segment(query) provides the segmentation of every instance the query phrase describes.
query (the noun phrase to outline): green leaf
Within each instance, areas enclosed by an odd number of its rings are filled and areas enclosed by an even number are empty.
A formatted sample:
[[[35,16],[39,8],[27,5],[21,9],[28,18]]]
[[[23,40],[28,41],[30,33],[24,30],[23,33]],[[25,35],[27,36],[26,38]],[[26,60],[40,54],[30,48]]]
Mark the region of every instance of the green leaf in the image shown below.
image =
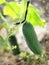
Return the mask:
[[[35,7],[31,5],[30,4],[28,8],[28,12],[27,19],[25,19],[33,25],[36,26],[38,25],[43,27],[45,23],[41,18],[38,13]]]
[[[7,51],[11,49],[11,47],[9,43],[7,45],[7,42],[2,38],[4,37],[0,36],[0,50],[1,52],[3,47],[4,50],[2,51],[6,50]]]
[[[5,0],[0,0],[0,5],[6,2],[5,1]]]
[[[20,4],[20,15],[19,19],[20,17],[20,23],[23,19],[24,20],[26,10],[27,0],[22,0]]]
[[[20,8],[18,3],[12,2],[7,3],[6,1],[6,5],[3,9],[4,14],[9,16],[13,18],[14,20],[16,17],[16,20],[19,15],[20,9]]]
[[[20,3],[20,4],[13,2],[6,3],[6,5],[3,10],[4,14],[9,16],[12,17],[13,20],[15,20],[15,19],[21,22],[23,20],[24,20],[26,8],[27,1],[22,0]],[[29,5],[28,10],[28,12],[26,20],[32,24],[32,25],[37,26],[38,25],[43,27],[45,23],[45,21],[43,21],[39,15],[39,12],[38,14],[39,10],[38,12],[37,10],[33,5]]]
[[[1,22],[0,25],[0,31],[3,27],[2,23]]]
[[[4,39],[0,36],[0,46],[7,46],[7,44]]]

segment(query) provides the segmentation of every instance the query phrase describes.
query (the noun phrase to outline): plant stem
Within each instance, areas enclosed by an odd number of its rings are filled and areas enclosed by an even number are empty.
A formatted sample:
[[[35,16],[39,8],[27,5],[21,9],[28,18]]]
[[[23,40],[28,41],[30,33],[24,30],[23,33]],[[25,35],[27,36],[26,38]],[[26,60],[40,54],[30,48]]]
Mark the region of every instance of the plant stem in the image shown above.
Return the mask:
[[[8,32],[9,26],[7,22],[8,22],[2,14],[0,11],[0,18],[5,22],[1,23],[3,26],[3,28],[7,29],[6,30],[5,34],[7,31],[7,36],[5,40],[7,43],[8,41]],[[4,31],[3,30],[3,32],[4,32]],[[9,46],[9,45],[8,44],[8,46]]]
[[[0,16],[4,22],[8,22],[7,21],[4,17],[0,11]]]

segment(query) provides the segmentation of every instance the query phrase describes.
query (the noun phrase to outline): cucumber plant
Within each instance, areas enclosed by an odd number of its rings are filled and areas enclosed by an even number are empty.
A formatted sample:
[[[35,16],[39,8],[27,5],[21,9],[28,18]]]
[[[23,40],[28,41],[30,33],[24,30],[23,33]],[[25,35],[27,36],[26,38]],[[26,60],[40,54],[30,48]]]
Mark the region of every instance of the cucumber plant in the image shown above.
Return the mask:
[[[2,12],[0,12],[0,17],[4,21],[3,24],[2,23],[0,24],[1,26],[0,26],[1,28],[5,28],[7,32],[7,39],[10,42],[11,47],[15,47],[12,50],[14,55],[15,55],[20,53],[20,50],[17,42],[17,40],[15,36],[16,35],[16,32],[15,32],[17,29],[16,28],[18,25],[23,24],[22,30],[23,34],[26,40],[26,42],[31,51],[32,50],[32,52],[34,52],[35,54],[40,55],[42,54],[42,48],[37,38],[36,33],[35,33],[33,26],[37,26],[37,25],[42,26],[43,28],[44,24],[45,24],[45,22],[44,23],[40,16],[39,16],[38,12],[36,9],[32,4],[30,4],[30,0],[22,0],[20,2],[18,1],[17,2],[12,2],[12,1],[8,2],[5,0],[2,1],[2,0],[0,0],[0,5],[2,5],[4,3],[5,4],[3,8],[3,11]],[[4,17],[4,16],[7,16],[10,17],[10,20],[7,19],[6,17]],[[11,25],[9,25],[9,23],[15,23],[13,24],[13,27]],[[3,15],[5,15],[3,16]],[[10,28],[10,27],[12,27]],[[14,32],[14,33],[13,32]],[[6,42],[7,42],[7,41]],[[6,46],[6,45],[5,46]]]

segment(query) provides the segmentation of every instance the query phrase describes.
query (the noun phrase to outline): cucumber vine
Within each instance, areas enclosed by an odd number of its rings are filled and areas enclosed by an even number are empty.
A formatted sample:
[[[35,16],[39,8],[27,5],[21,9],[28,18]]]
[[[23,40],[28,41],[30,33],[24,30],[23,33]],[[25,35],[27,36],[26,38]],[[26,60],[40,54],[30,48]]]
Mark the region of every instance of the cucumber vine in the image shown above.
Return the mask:
[[[31,23],[31,26],[38,26],[38,25],[42,27],[44,26],[45,22],[43,22],[43,21],[38,13],[37,9],[30,3],[30,0],[21,0],[20,2],[18,1],[17,3],[15,0],[14,2],[10,1],[10,2],[8,2],[5,0],[2,1],[2,0],[0,0],[0,5],[5,4],[3,8],[1,6],[2,10],[0,11],[0,17],[3,20],[3,24],[2,23],[0,23],[1,26],[0,27],[2,27],[5,28],[7,32],[7,39],[5,39],[9,41],[10,44],[12,40],[10,41],[9,38],[11,38],[14,35],[14,38],[17,40],[15,36],[16,35],[16,30],[18,30],[19,27],[17,28],[17,25],[21,24],[25,22],[26,23],[27,20],[27,23]],[[7,15],[11,19],[8,21],[8,19],[6,18]],[[13,26],[12,25],[9,25],[9,23],[14,23]],[[31,35],[28,33],[29,35],[30,36],[29,39],[30,40]],[[18,46],[17,41],[16,44],[14,46],[17,45]],[[36,40],[36,35],[34,36]],[[38,51],[37,49],[35,52]],[[27,29],[28,30],[28,28],[25,29],[26,30]],[[28,31],[27,32],[25,31],[26,34]],[[33,37],[33,34],[32,34],[32,37]],[[6,41],[7,44],[8,42]],[[15,53],[16,51],[14,52]],[[22,10],[22,9],[24,9]],[[26,14],[24,15],[24,14]],[[10,28],[10,27],[12,27]],[[27,40],[28,41],[28,39]],[[32,41],[32,42],[34,42]],[[13,42],[13,43],[15,43]],[[16,2],[16,3],[15,2]],[[21,11],[22,11],[22,12]],[[22,15],[22,16],[21,15]],[[25,24],[24,24],[25,25]],[[32,28],[32,27],[31,27]],[[16,29],[17,28],[17,29]],[[12,29],[12,30],[11,30]],[[29,31],[30,32],[30,31]],[[31,32],[32,32],[32,31]],[[13,32],[14,32],[14,33]],[[27,36],[27,35],[26,35]],[[28,38],[28,37],[27,37]],[[12,38],[13,39],[13,38]],[[1,40],[2,41],[2,40]],[[4,40],[5,41],[5,40]],[[29,41],[30,42],[30,41]],[[1,43],[1,42],[0,42]],[[38,45],[38,44],[37,44]],[[12,45],[11,45],[12,46]],[[36,47],[37,48],[37,47]],[[32,48],[31,48],[32,49]]]

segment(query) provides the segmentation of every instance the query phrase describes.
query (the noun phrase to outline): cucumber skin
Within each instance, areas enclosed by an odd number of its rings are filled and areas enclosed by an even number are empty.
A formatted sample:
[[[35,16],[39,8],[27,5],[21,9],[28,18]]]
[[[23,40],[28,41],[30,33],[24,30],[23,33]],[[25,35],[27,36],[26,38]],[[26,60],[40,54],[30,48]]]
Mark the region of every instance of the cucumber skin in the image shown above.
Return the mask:
[[[26,41],[28,46],[31,50],[33,52],[36,54],[41,55],[42,51],[42,49],[40,43],[39,43],[35,32],[33,27],[31,23],[27,22],[26,21],[23,25],[22,30]]]
[[[18,45],[17,40],[15,36],[16,35],[11,35],[8,40],[9,40],[9,41],[11,45],[12,46],[16,46],[18,47],[12,50],[14,55],[16,55],[20,53],[20,50]]]

